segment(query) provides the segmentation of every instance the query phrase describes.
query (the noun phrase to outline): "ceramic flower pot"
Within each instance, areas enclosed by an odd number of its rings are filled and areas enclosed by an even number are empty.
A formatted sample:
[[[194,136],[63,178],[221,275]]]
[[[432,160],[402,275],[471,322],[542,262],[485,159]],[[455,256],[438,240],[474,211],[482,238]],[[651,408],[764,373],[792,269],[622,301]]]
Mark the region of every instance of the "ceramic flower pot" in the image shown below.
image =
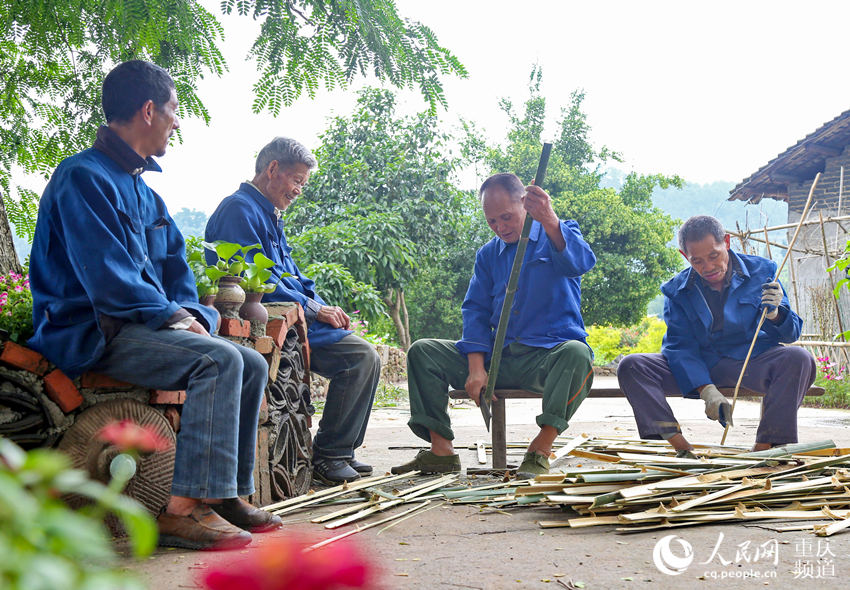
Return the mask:
[[[241,280],[240,277],[230,276],[224,276],[219,281],[219,291],[216,297],[214,305],[223,318],[239,318],[239,310],[245,300],[245,292],[239,284]]]
[[[261,302],[264,293],[260,292],[247,292],[245,295],[245,301],[239,310],[239,317],[253,323],[266,324],[268,321],[268,312]]]
[[[215,293],[210,295],[206,295],[200,299],[200,303],[205,306],[211,307],[215,307],[214,303],[216,298]]]

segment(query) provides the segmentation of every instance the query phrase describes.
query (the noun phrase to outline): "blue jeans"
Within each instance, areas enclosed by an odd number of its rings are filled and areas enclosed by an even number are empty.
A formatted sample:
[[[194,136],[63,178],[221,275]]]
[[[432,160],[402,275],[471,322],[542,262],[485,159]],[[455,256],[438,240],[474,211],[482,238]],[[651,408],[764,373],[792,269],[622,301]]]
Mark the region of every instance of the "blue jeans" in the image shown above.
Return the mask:
[[[204,336],[187,331],[170,329],[152,330],[143,324],[125,324],[106,347],[105,353],[95,365],[93,370],[139,386],[153,389],[186,390],[186,400],[182,409],[171,492],[175,496],[194,498],[231,498],[254,493],[253,473],[259,410],[267,381],[268,365],[259,353],[217,336]]]
[[[380,375],[381,364],[380,359],[374,347],[359,337],[350,333],[340,341],[311,351],[311,371],[330,379],[328,392],[318,431],[314,439],[314,452],[316,458],[353,459],[355,449],[362,445]]]

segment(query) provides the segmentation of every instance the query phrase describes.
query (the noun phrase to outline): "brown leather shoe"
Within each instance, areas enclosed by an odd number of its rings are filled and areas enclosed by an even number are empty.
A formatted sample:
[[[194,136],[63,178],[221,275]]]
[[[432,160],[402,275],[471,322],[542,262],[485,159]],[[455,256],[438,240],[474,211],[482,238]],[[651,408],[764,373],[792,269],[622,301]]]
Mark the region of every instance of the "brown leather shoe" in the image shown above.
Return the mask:
[[[248,531],[257,533],[264,532],[279,528],[282,524],[281,518],[265,510],[259,509],[242,499],[237,497],[223,500],[221,503],[209,505],[216,513],[232,524]]]
[[[195,550],[212,549],[228,549],[241,547],[250,543],[252,539],[251,534],[232,525],[215,513],[208,505],[198,504],[189,515],[183,516],[162,512],[157,519],[160,546],[177,547]]]

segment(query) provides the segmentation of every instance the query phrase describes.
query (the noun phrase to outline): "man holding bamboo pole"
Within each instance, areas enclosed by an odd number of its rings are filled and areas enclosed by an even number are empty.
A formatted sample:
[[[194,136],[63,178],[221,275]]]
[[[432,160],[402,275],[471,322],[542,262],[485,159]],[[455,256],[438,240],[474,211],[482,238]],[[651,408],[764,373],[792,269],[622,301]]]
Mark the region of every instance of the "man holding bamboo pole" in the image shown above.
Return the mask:
[[[796,341],[801,333],[802,321],[792,309],[781,284],[774,280],[777,264],[762,257],[739,254],[730,250],[730,237],[716,218],[697,215],[687,220],[679,230],[679,249],[691,266],[660,287],[665,297],[664,317],[667,327],[661,354],[635,354],[625,357],[618,367],[619,385],[632,407],[641,438],[665,438],[684,457],[693,448],[683,435],[665,396],[665,392],[681,392],[687,398],[704,399],[706,416],[724,425],[731,417],[731,404],[717,387],[735,387],[763,308],[767,308],[766,320],[760,330],[742,384],[745,388],[764,393],[762,418],[757,432],[754,450],[762,450],[778,445],[797,442],[797,410],[815,377],[816,368],[813,356],[802,348],[780,346]]]
[[[412,461],[392,469],[393,474],[416,470],[428,473],[460,471],[460,461],[452,446],[453,434],[447,410],[449,387],[463,388],[477,404],[487,384],[489,363],[509,276],[527,213],[534,219],[507,331],[497,383],[498,388],[523,388],[543,394],[543,412],[536,418],[541,431],[532,441],[518,471],[524,473],[548,473],[548,458],[554,438],[567,428],[568,421],[588,393],[592,382],[592,353],[585,341],[586,333],[580,311],[580,277],[594,266],[596,259],[574,220],[562,221],[556,216],[547,193],[535,185],[525,187],[514,174],[497,174],[485,180],[479,192],[485,218],[496,236],[479,250],[463,307],[463,338],[458,342],[425,338],[414,343],[408,353],[408,375],[411,415],[408,425],[415,434],[431,443],[431,450],[420,452]]]

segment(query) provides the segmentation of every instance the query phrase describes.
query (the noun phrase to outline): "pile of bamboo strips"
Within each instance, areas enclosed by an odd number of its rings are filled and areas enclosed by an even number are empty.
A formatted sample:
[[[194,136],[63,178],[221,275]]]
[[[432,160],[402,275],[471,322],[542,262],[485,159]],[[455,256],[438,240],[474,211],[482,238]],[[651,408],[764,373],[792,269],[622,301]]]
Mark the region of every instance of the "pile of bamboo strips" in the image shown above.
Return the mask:
[[[561,440],[555,454],[559,459],[568,455],[584,463],[529,480],[506,480],[489,484],[457,474],[428,477],[423,483],[415,471],[400,475],[373,476],[272,504],[265,509],[279,515],[334,506],[334,510],[310,517],[310,521],[330,530],[352,525],[351,530],[313,545],[312,549],[376,526],[402,520],[447,504],[475,504],[502,510],[528,507],[551,508],[561,515],[565,507],[574,513],[573,518],[538,521],[543,528],[613,525],[615,531],[626,533],[720,522],[748,522],[771,519],[797,522],[774,530],[807,530],[826,537],[850,526],[850,449],[836,448],[832,441],[794,445],[756,452],[730,446],[695,445],[698,458],[677,458],[665,442],[613,437],[582,436]],[[401,507],[405,509],[375,519],[379,514]]]

